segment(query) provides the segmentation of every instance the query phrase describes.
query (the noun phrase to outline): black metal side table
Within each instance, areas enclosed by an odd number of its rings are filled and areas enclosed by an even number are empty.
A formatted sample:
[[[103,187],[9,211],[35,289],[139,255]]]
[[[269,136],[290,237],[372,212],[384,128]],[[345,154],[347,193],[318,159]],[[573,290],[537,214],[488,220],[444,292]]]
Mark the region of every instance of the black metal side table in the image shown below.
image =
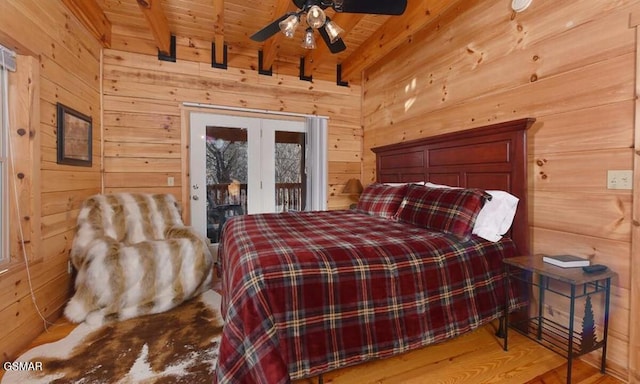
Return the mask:
[[[535,256],[521,256],[504,259],[506,282],[518,281],[529,287],[538,287],[538,304],[534,311],[530,310],[528,318],[510,324],[508,311],[505,311],[505,325],[504,350],[508,349],[508,326],[553,351],[568,358],[567,383],[571,383],[572,362],[574,358],[598,349],[602,349],[600,372],[605,373],[607,335],[608,331],[611,279],[617,274],[609,270],[591,274],[586,273],[580,268],[564,268],[545,263],[542,259],[542,255]],[[567,326],[550,319],[545,318],[544,311],[545,295],[548,291],[569,299],[569,321]],[[596,329],[591,298],[595,295],[604,295],[604,308],[601,340],[597,340]],[[576,299],[585,298],[584,314],[582,318],[582,329],[578,330],[574,329]],[[505,309],[508,305],[508,293],[505,298]]]

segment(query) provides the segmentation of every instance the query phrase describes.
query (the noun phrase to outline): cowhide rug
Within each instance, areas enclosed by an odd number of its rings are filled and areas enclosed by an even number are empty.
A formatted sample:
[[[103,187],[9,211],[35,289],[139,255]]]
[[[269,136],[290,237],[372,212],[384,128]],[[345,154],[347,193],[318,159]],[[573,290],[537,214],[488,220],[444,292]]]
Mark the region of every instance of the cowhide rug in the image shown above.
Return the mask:
[[[15,361],[41,363],[42,371],[6,371],[2,379],[2,384],[27,383],[184,383],[211,383],[213,379],[223,322],[219,312],[221,298],[215,291],[210,290],[197,297],[167,312],[96,326],[91,326],[83,323],[78,326],[65,338],[59,341],[35,347],[22,355]]]

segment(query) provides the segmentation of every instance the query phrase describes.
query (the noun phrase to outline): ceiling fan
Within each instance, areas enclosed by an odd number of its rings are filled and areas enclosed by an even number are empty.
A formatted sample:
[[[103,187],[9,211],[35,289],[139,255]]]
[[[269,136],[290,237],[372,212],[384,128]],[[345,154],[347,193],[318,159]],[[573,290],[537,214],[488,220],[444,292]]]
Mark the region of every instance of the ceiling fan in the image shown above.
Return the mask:
[[[388,15],[402,15],[407,7],[407,0],[292,0],[299,10],[295,12],[287,13],[283,15],[252,35],[251,39],[261,43],[281,30],[287,37],[292,38],[298,25],[302,20],[306,21],[307,26],[302,45],[304,48],[311,49],[315,48],[315,39],[312,31],[316,29],[333,54],[345,50],[346,46],[340,36],[345,31],[324,14],[324,10],[330,7],[339,13],[358,13]]]

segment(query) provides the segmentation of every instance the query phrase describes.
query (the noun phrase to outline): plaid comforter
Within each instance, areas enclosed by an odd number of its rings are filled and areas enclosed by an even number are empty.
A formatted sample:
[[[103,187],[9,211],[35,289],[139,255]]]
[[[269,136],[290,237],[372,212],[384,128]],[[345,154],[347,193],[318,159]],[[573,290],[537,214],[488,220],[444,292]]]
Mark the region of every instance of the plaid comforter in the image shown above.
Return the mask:
[[[222,313],[226,321],[219,351],[217,383],[287,383],[291,380],[324,372],[375,358],[386,357],[454,337],[476,328],[500,316],[504,299],[502,258],[514,255],[515,246],[508,238],[494,244],[476,237],[461,244],[454,236],[352,211],[331,211],[235,216],[225,224],[219,254],[223,267],[223,296]],[[514,298],[510,304],[515,308],[521,304]]]

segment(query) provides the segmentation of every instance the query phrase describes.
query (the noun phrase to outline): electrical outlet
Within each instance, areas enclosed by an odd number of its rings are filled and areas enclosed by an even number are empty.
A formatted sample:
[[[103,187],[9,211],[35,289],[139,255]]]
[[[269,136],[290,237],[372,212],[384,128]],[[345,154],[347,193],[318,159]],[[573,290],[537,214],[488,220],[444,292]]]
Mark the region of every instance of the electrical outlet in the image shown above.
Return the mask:
[[[609,189],[628,190],[632,189],[633,181],[633,170],[608,170],[607,175],[607,188]]]
[[[170,176],[169,176],[167,178],[167,185],[170,186],[174,186],[175,182],[174,177]]]

